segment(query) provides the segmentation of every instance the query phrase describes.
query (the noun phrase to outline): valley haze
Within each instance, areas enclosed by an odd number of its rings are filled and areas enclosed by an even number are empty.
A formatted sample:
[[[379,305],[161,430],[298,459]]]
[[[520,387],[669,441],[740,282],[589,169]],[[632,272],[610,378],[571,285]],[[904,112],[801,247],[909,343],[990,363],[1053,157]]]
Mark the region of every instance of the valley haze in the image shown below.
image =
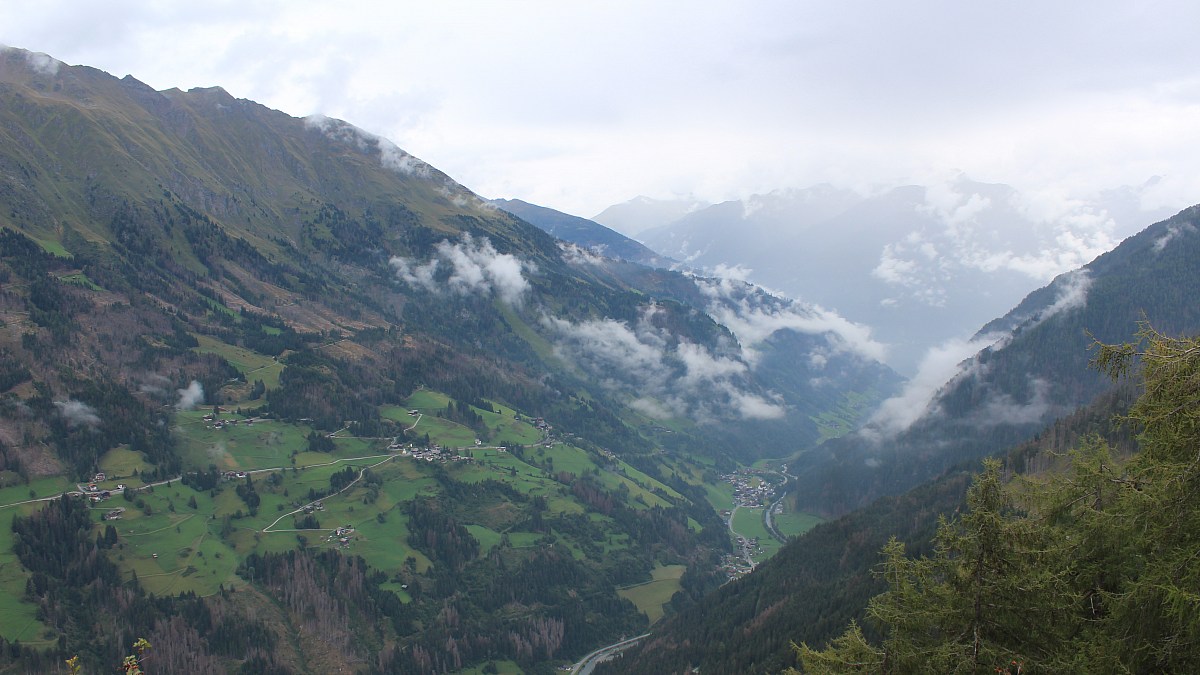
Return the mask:
[[[829,641],[877,592],[868,571],[886,528],[919,553],[928,550],[937,514],[956,513],[981,458],[1004,456],[1006,476],[1063,466],[1056,453],[1102,436],[1129,458],[1139,441],[1111,421],[1129,408],[1134,388],[1087,367],[1092,342],[1120,343],[1152,324],[1170,336],[1200,331],[1200,205],[1200,85],[1190,65],[1200,9],[1176,3],[1141,8],[1115,2],[974,6],[931,0],[893,9],[874,3],[550,3],[282,2],[185,5],[137,0],[105,6],[19,0],[0,9],[0,507],[13,517],[0,542],[0,672],[53,670],[75,655],[90,673],[144,657],[132,635],[152,640],[151,672],[241,673],[553,672],[606,644],[628,647],[627,658],[598,672],[778,672],[795,663],[789,640]]]

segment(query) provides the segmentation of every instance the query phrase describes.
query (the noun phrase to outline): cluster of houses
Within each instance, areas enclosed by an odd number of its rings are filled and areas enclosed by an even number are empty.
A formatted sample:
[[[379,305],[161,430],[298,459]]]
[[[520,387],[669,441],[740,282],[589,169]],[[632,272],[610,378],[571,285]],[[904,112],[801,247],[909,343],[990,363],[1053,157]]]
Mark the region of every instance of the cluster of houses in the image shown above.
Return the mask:
[[[213,429],[223,429],[228,426],[236,426],[239,424],[243,424],[247,426],[252,426],[255,422],[260,421],[259,418],[253,417],[242,420],[234,419],[222,419],[211,413],[203,416],[202,418],[206,423],[206,428]]]
[[[761,479],[753,472],[741,470],[720,477],[734,486],[734,502],[737,506],[748,507],[759,507],[770,502],[775,497],[775,486],[769,482]]]
[[[441,446],[434,446],[426,448],[416,447],[412,445],[404,446],[394,444],[388,448],[393,451],[398,451],[403,456],[408,456],[418,460],[423,460],[429,462],[437,461],[442,463],[459,461],[474,462],[473,458],[458,454],[455,449]]]
[[[754,567],[748,562],[744,556],[729,554],[723,556],[720,567],[730,581],[741,577],[753,571]]]
[[[248,474],[244,471],[238,471],[231,470],[227,471],[223,471],[221,475],[223,480],[245,479]]]
[[[80,490],[86,494],[92,503],[98,503],[109,499],[116,493],[122,492],[128,487],[124,484],[117,484],[114,489],[103,488],[98,484],[106,480],[106,474],[97,472],[86,486],[80,485]]]
[[[355,531],[353,527],[349,525],[337,528],[325,539],[330,542],[335,542],[341,548],[348,548],[351,541],[350,537]]]

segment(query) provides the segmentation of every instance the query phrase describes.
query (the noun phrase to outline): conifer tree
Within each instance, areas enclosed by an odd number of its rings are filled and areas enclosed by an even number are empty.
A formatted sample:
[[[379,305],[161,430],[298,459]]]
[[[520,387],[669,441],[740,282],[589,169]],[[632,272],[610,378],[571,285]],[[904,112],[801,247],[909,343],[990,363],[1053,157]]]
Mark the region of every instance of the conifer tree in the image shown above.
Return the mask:
[[[806,673],[1013,672],[1200,672],[1200,338],[1169,338],[1143,325],[1134,344],[1100,345],[1093,364],[1116,379],[1138,367],[1145,389],[1127,417],[1139,430],[1139,452],[1124,463],[1115,459],[1107,445],[1093,438],[1072,453],[1071,468],[1042,482],[1024,481],[1019,492],[1003,484],[999,462],[988,460],[968,495],[968,511],[956,520],[941,522],[932,558],[909,559],[895,540],[885,547],[882,569],[889,590],[870,601],[867,614],[885,636],[881,644],[873,646],[855,624],[824,650],[796,647]]]

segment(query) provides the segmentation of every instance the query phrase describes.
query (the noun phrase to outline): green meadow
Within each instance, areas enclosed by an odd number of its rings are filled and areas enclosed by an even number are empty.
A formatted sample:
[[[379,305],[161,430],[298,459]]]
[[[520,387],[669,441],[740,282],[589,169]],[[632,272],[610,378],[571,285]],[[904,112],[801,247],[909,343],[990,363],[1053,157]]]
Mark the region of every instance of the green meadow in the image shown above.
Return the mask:
[[[13,533],[9,527],[2,527],[0,531],[0,634],[11,641],[19,640],[31,646],[48,647],[54,644],[59,635],[37,619],[37,606],[23,600],[28,576],[12,551]],[[9,519],[14,512],[25,516],[42,507],[39,503],[6,509]]]
[[[241,347],[230,345],[207,335],[193,334],[200,344],[193,350],[199,353],[212,353],[222,357],[241,372],[246,378],[247,382],[261,380],[268,389],[278,388],[280,375],[285,365],[275,359]]]
[[[763,515],[764,511],[762,507],[753,508],[741,507],[735,510],[732,527],[734,531],[747,538],[757,537],[764,554],[755,557],[760,562],[774,555],[782,545],[767,530],[763,521]]]
[[[415,498],[441,495],[447,480],[470,484],[496,480],[526,497],[458,504],[456,515],[486,553],[501,545],[524,550],[553,542],[579,559],[627,548],[632,540],[612,518],[588,510],[558,477],[585,478],[624,498],[633,509],[667,506],[679,495],[675,490],[612,455],[562,442],[543,445],[543,434],[522,413],[494,404],[495,411],[475,409],[488,429],[488,442],[476,446],[477,431],[438,416],[451,400],[443,394],[422,389],[398,406],[382,406],[379,412],[439,445],[455,448],[471,461],[431,462],[388,449],[389,439],[353,438],[334,434],[332,453],[308,452],[309,426],[270,419],[248,422],[247,416],[221,411],[215,420],[204,420],[212,408],[175,412],[174,428],[185,472],[240,471],[247,474],[199,491],[177,480],[149,486],[136,477],[152,468],[142,454],[123,446],[108,451],[97,461],[106,478],[99,486],[112,490],[119,482],[130,486],[129,499],[120,493],[91,506],[97,535],[112,524],[120,539],[110,554],[125,578],[137,578],[146,591],[160,595],[193,592],[205,596],[246,583],[235,574],[240,561],[251,552],[282,552],[301,546],[341,549],[388,573],[407,568],[423,574],[433,563],[409,544],[407,504]],[[0,533],[0,636],[40,645],[51,633],[37,619],[35,606],[21,602],[28,574],[11,551],[11,532]],[[584,513],[604,534],[593,542],[576,541],[575,535],[554,528],[548,533],[515,530],[528,516],[523,498],[544,498],[547,517]],[[658,566],[651,580],[619,591],[654,622],[663,615],[663,605],[679,587],[682,565]],[[63,476],[0,487],[0,508],[28,514],[43,506],[30,497],[50,497],[77,487]],[[279,372],[272,360],[204,337],[198,350],[219,353],[245,373]],[[704,465],[680,458],[672,465],[683,481],[704,486],[715,505],[727,508],[732,498],[728,484],[707,485],[703,477],[712,473]],[[368,466],[379,483],[357,482],[331,495],[331,477],[349,466],[356,476]],[[253,510],[236,490],[249,482],[257,495],[257,508]],[[760,512],[746,512],[751,516],[740,528],[761,527]],[[343,543],[331,535],[336,527],[354,528]],[[405,602],[411,599],[398,580],[389,583]],[[799,518],[782,518],[780,527],[804,527]],[[511,453],[496,446],[508,443]]]
[[[817,525],[824,521],[820,517],[805,513],[782,513],[774,516],[773,521],[777,529],[786,537],[798,536],[807,532]]]
[[[652,580],[644,583],[620,589],[618,594],[632,602],[639,610],[645,614],[652,624],[658,621],[664,614],[663,607],[680,588],[680,580],[687,567],[683,565],[661,565],[652,570]]]

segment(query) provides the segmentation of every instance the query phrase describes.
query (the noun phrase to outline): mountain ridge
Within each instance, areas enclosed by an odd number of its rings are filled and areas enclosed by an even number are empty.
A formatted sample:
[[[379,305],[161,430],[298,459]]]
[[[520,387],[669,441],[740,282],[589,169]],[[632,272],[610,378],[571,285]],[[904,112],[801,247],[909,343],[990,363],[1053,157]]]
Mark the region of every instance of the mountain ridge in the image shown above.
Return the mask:
[[[899,380],[833,316],[730,279],[709,279],[589,255],[498,209],[386,140],[329,117],[296,118],[212,88],[155,92],[135,79],[49,61],[12,49],[0,53],[0,499],[20,510],[22,532],[48,531],[44,540],[0,549],[0,558],[15,574],[0,581],[15,609],[0,621],[0,636],[43,651],[0,650],[0,666],[27,670],[74,653],[95,671],[120,661],[125,633],[146,635],[167,663],[184,669],[188,658],[208,671],[303,672],[344,655],[374,673],[449,670],[503,661],[506,668],[549,668],[644,625],[662,606],[649,593],[625,599],[616,589],[646,583],[667,568],[666,586],[700,593],[713,583],[729,535],[711,500],[718,474],[760,457],[784,455],[851,424],[863,411],[845,403],[886,397]],[[57,591],[74,581],[97,588],[72,608]],[[215,631],[257,636],[266,653],[243,641],[203,641]],[[44,580],[34,568],[44,559],[62,559]],[[96,620],[75,623],[77,609]],[[526,584],[501,583],[516,573]]]

